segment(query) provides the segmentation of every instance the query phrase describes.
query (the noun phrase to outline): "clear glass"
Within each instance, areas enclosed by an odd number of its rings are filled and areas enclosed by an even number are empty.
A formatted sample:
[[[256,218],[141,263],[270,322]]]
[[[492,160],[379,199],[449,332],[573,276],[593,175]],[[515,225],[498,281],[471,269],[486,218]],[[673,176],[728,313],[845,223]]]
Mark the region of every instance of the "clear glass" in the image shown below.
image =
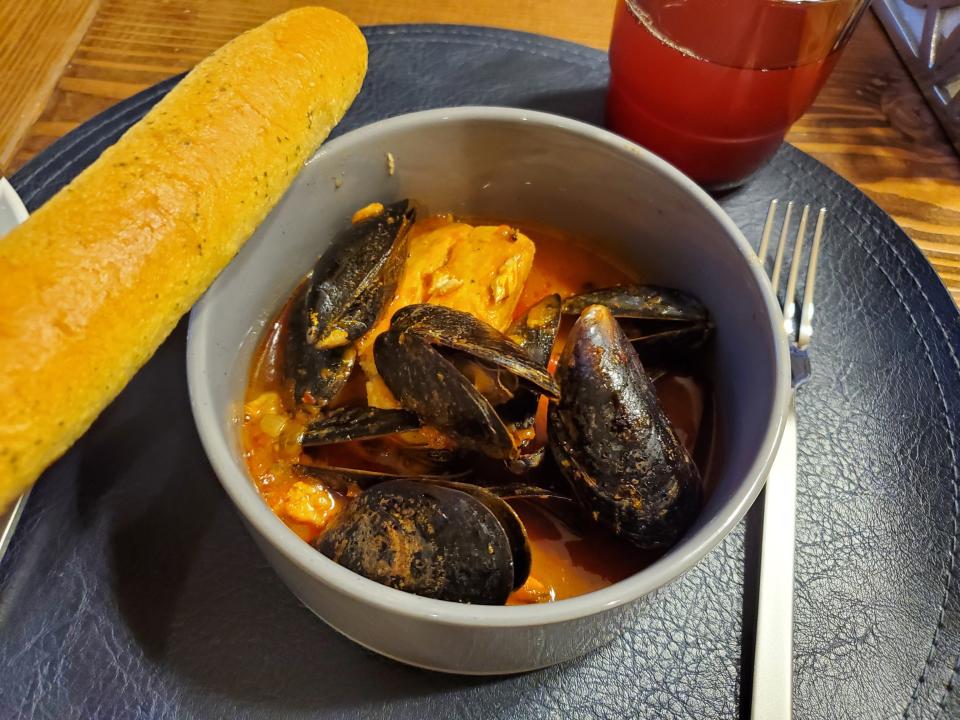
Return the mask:
[[[774,155],[791,124],[807,110],[833,69],[852,30],[868,2],[864,0],[621,0],[616,12],[610,47],[611,82],[607,101],[607,120],[611,129],[656,152],[702,184],[715,189],[739,184]]]

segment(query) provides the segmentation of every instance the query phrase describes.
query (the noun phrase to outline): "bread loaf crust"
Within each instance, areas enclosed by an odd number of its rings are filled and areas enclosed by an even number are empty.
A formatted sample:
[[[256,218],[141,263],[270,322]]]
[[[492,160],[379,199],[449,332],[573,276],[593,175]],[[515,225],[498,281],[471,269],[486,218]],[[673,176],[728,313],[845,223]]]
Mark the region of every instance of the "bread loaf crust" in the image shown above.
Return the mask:
[[[358,28],[345,16],[325,8],[302,8],[283,14],[240,36],[203,61],[119,141],[18,228],[0,240],[0,512],[81,435],[152,354],[282,196],[299,169],[344,114],[361,87],[367,60],[366,43]]]

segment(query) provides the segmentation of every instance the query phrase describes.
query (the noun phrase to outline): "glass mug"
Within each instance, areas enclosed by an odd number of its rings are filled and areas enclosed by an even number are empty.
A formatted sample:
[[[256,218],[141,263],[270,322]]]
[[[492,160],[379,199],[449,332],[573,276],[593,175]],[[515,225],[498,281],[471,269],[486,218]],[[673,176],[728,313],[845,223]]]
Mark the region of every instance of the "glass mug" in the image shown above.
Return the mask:
[[[845,44],[869,0],[620,0],[616,11],[610,49],[611,80],[607,101],[607,122],[612,130],[633,140],[665,158],[701,184],[714,189],[734,186],[744,181],[775,153],[789,128],[811,105],[836,63]]]

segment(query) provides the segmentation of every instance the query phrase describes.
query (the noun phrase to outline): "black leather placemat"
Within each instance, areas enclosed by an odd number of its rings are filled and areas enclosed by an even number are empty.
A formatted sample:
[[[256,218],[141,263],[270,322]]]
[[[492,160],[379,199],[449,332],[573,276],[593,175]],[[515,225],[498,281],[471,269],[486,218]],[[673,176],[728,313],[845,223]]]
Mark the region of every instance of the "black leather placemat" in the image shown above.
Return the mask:
[[[354,646],[318,621],[287,592],[258,553],[207,464],[189,413],[184,364],[185,322],[85,437],[39,481],[0,573],[0,718],[196,718],[362,717],[389,718],[727,718],[745,715],[744,648],[749,647],[754,541],[751,524],[741,525],[703,562],[630,619],[619,641],[576,662],[522,676],[486,679],[450,677],[404,667]],[[832,210],[819,274],[813,380],[799,396],[800,459],[796,612],[796,709],[798,718],[929,718],[957,715],[960,705],[953,690],[960,642],[957,584],[958,477],[956,428],[960,415],[960,324],[952,301],[921,254],[887,216],[849,184],[798,150],[785,145],[770,165],[745,187],[721,200],[751,240],[757,238],[768,200],[774,196],[827,205]],[[542,109],[600,123],[607,72],[605,54],[559,41],[504,31],[450,26],[401,26],[370,29],[371,63],[365,89],[338,132],[403,112],[448,104],[500,104]],[[169,81],[125,101],[55,143],[12,178],[29,208],[35,209],[92,160],[172,86]]]

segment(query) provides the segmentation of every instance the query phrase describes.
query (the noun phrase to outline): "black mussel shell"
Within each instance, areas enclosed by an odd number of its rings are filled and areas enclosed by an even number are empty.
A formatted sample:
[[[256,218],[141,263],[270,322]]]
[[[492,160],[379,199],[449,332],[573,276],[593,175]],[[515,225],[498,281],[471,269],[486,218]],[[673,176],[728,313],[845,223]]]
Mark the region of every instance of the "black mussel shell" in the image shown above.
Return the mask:
[[[405,259],[408,230],[415,214],[406,199],[387,207],[378,215],[353,224],[337,235],[331,246],[317,261],[310,275],[293,299],[287,329],[284,368],[286,376],[294,381],[294,401],[324,407],[338,394],[350,377],[356,358],[353,342],[372,326],[394,293]]]
[[[463,353],[493,367],[503,368],[550,397],[558,396],[558,389],[553,379],[546,371],[545,366],[535,360],[522,348],[502,333],[469,313],[433,304],[414,304],[402,308],[395,313],[391,321],[391,328],[405,334],[415,334],[432,346],[446,348]]]
[[[402,200],[384,208],[380,214],[352,224],[337,235],[329,248],[317,261],[310,276],[306,297],[306,308],[308,313],[307,339],[320,348],[334,347],[357,339],[371,327],[394,292],[406,257],[407,232],[416,215],[408,200]]]
[[[520,380],[522,388],[555,397],[558,393],[557,385],[544,366],[534,360],[518,345],[492,327],[467,313],[439,306],[422,304],[403,307],[392,318],[390,329],[378,337],[374,345],[374,359],[381,376],[402,407],[415,413],[423,422],[453,437],[462,448],[482,452],[493,458],[515,459],[519,454],[516,438],[495,407],[463,369],[473,368],[486,378],[491,388],[504,391],[499,396],[509,400],[519,389],[506,386],[499,378],[500,371],[507,371]]]
[[[503,605],[514,586],[514,563],[510,539],[497,517],[474,495],[450,487],[407,480],[397,480],[377,485],[360,495],[315,542],[319,551],[341,565],[367,578],[391,587],[426,597],[457,602],[492,605]]]
[[[700,507],[703,484],[698,470],[679,440],[663,410],[636,353],[608,308],[597,305],[586,308],[572,329],[558,365],[557,376],[562,389],[561,400],[549,409],[549,428],[551,452],[584,512],[613,533],[644,549],[668,547],[676,542],[693,522]]]
[[[691,322],[706,321],[710,318],[704,305],[696,298],[680,290],[653,285],[623,285],[589,291],[566,299],[562,308],[564,314],[578,316],[590,305],[602,305],[608,308],[615,317],[654,320],[671,320]]]
[[[578,315],[589,305],[596,304],[606,306],[617,319],[620,326],[637,351],[643,365],[649,370],[650,366],[676,368],[688,367],[712,336],[713,326],[708,311],[698,299],[682,291],[653,285],[627,285],[599,289],[568,298],[563,305],[563,314]]]
[[[506,336],[522,348],[532,360],[542,367],[546,368],[558,333],[562,312],[562,302],[559,294],[553,294],[545,297],[531,307],[506,330]]]
[[[356,353],[352,345],[320,350],[307,340],[307,313],[304,303],[306,287],[302,285],[294,296],[290,310],[283,353],[285,376],[293,381],[293,393],[297,403],[303,402],[306,394],[310,395],[318,406],[323,406],[338,393],[348,381],[356,360]]]
[[[365,490],[382,483],[400,479],[423,482],[441,482],[468,476],[472,470],[466,470],[455,474],[433,475],[394,473],[387,471],[376,471],[337,466],[294,464],[293,471],[301,478],[308,481],[318,481],[330,490],[347,495],[359,490]]]
[[[534,305],[507,330],[506,335],[520,346],[537,364],[546,369],[558,334],[561,316],[561,300],[558,293],[546,297]],[[512,428],[523,429],[533,427],[540,395],[527,389],[520,389],[513,398],[498,408],[498,413]],[[526,458],[524,467],[531,468],[539,464],[539,459],[533,454]]]
[[[471,494],[483,503],[497,518],[509,538],[514,566],[514,577],[513,590],[519,589],[527,580],[532,564],[532,555],[526,531],[519,517],[514,510],[505,500],[517,497],[520,490],[514,489],[512,494],[502,495],[494,491],[494,488],[480,486],[464,482],[458,482],[443,478],[432,478],[427,481],[435,483]]]
[[[493,407],[464,375],[448,360],[417,335],[392,329],[379,335],[374,344],[374,357],[379,373],[400,404],[420,417],[424,422],[450,435],[463,449],[480,451],[493,457],[507,458],[517,454],[513,438]]]
[[[384,409],[373,407],[349,407],[335,410],[309,424],[303,434],[301,444],[305,447],[318,446],[378,437],[418,429],[422,425],[414,413],[400,409]]]

